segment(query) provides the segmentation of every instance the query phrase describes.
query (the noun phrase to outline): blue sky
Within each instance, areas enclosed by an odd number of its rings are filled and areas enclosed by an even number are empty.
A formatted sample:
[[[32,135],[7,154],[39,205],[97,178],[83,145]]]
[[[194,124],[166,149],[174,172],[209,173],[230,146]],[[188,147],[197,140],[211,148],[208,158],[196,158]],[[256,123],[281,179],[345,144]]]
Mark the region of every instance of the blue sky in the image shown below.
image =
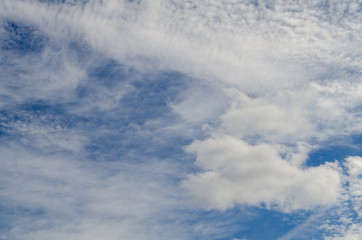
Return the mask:
[[[72,240],[89,239],[121,240],[126,239],[180,239],[250,240],[259,239],[361,239],[362,179],[362,94],[361,67],[362,5],[357,1],[224,1],[167,1],[67,0],[63,1],[3,0],[0,7],[0,239],[68,239]]]

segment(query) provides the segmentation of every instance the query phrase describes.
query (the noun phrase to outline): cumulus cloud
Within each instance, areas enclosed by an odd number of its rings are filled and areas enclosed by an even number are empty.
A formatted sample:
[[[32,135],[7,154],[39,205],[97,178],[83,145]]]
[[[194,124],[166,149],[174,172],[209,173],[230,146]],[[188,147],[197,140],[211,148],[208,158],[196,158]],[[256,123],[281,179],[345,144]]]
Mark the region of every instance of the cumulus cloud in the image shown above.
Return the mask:
[[[190,189],[196,200],[202,206],[209,209],[215,208],[223,210],[232,207],[236,204],[245,204],[259,206],[275,207],[284,211],[289,211],[299,209],[306,209],[314,207],[318,205],[327,205],[336,203],[341,186],[341,181],[338,167],[334,164],[327,164],[313,168],[302,169],[282,157],[282,151],[279,147],[265,144],[262,145],[252,146],[241,140],[226,136],[222,136],[209,139],[202,142],[195,142],[187,149],[196,154],[197,159],[196,163],[204,172],[190,176],[184,184],[186,188]]]
[[[330,240],[335,239],[361,239],[361,231],[362,227],[360,223],[362,202],[361,199],[361,177],[359,174],[361,161],[361,157],[357,156],[350,156],[345,159],[343,164],[346,171],[346,175],[342,176],[342,182],[343,184],[339,200],[334,206],[327,208],[322,208],[307,218],[308,219],[280,238],[281,239],[302,239],[306,237],[310,231],[318,231],[322,230],[321,238]],[[320,226],[317,228],[314,226]]]
[[[348,170],[348,174],[353,177],[358,177],[362,175],[362,158],[357,156],[352,156],[354,157],[347,157],[345,166],[346,165]]]

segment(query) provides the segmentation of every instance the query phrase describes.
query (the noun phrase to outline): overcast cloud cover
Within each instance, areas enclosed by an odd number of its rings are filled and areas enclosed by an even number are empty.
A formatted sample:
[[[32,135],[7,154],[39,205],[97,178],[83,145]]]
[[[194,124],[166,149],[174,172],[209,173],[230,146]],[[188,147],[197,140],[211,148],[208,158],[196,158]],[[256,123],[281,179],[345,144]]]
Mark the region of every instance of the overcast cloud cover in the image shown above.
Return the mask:
[[[203,0],[193,1],[165,0],[52,0],[1,0],[0,8],[0,239],[75,239],[103,239],[107,240],[130,239],[226,239],[230,240],[263,239],[362,239],[362,113],[362,4],[357,0],[338,0],[298,1],[294,0],[260,1]]]

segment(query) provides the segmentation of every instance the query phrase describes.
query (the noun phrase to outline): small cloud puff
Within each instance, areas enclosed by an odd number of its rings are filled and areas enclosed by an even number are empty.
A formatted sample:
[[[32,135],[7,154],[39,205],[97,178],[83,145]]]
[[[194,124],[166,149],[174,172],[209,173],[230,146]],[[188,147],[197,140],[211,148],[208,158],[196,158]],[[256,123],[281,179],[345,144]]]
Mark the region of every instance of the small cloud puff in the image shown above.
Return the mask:
[[[346,159],[346,165],[348,169],[348,172],[350,176],[358,176],[362,175],[362,158],[358,156],[351,156]]]

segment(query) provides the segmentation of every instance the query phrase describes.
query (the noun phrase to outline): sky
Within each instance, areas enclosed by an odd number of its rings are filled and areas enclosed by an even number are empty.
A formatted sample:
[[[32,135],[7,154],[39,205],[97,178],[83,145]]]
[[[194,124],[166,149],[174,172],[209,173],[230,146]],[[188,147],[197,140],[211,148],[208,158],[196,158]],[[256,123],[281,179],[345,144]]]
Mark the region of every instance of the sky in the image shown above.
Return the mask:
[[[296,240],[300,239],[353,240],[362,239],[362,5],[359,0],[275,0],[197,0],[1,0],[0,8],[0,240],[94,240],[150,240],[254,240],[263,239]]]

